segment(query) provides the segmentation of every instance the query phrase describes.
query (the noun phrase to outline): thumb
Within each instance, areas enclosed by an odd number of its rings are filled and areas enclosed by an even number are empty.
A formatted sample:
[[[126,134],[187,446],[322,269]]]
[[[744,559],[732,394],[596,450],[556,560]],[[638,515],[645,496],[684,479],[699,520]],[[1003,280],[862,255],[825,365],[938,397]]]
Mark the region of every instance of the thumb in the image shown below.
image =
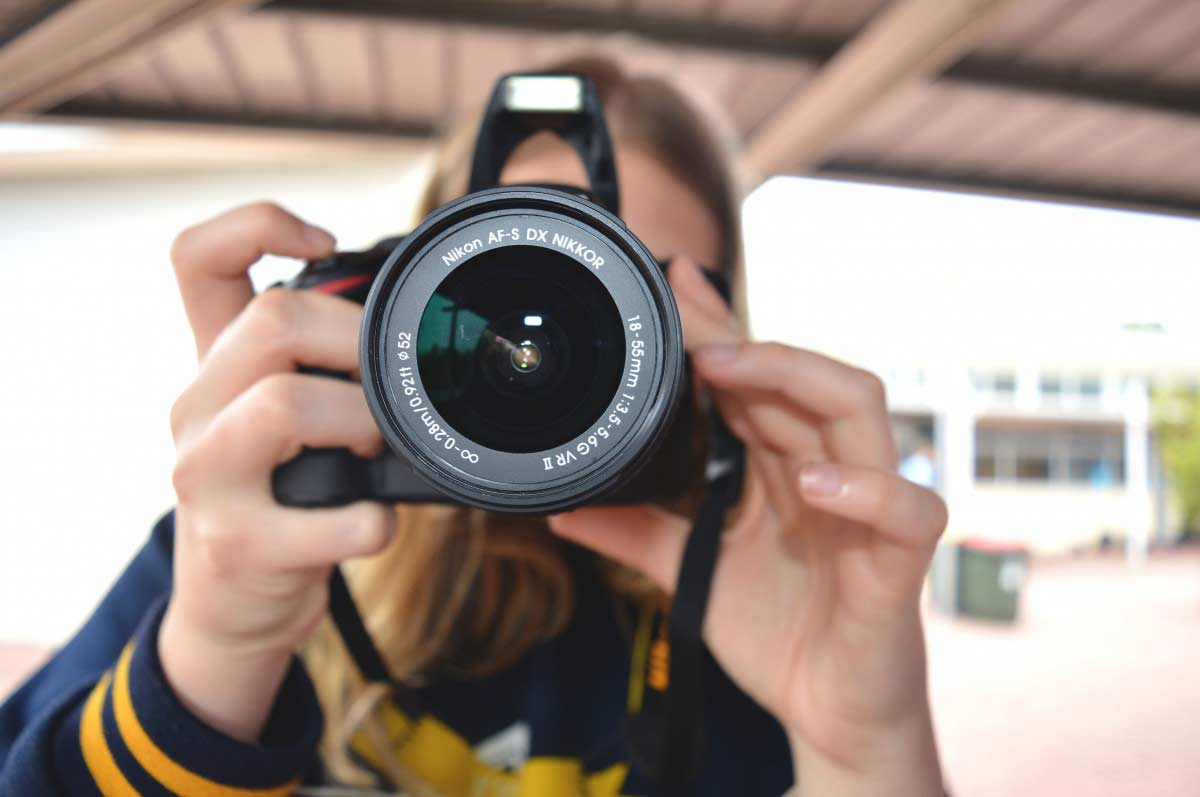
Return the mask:
[[[632,506],[587,508],[552,516],[548,520],[551,530],[557,534],[640,572],[669,594],[674,592],[685,542],[691,525],[685,518],[653,506]]]

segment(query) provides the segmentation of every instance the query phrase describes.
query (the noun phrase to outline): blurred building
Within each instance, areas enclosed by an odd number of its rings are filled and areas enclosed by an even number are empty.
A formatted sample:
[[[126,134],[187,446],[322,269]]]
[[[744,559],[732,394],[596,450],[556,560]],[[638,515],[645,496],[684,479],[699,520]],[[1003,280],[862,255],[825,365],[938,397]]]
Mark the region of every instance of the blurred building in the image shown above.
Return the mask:
[[[1030,357],[1021,367],[965,362],[956,368],[890,372],[887,381],[903,462],[919,456],[924,441],[932,443],[935,484],[954,508],[950,538],[976,536],[1024,543],[1037,552],[1052,553],[1123,541],[1139,557],[1151,541],[1165,542],[1170,534],[1165,486],[1149,435],[1150,390],[1157,375],[1147,373],[1136,363],[1110,363],[1102,368],[1080,370],[1078,359],[1065,368]]]
[[[1155,388],[1200,382],[1200,361],[1194,348],[1198,325],[1186,300],[1200,285],[1190,258],[1200,243],[1200,224],[1190,220],[988,197],[960,197],[913,189],[781,178],[766,184],[746,204],[751,303],[755,334],[826,353],[876,372],[886,383],[904,476],[939,489],[950,506],[949,538],[978,537],[1026,543],[1037,553],[1056,553],[1108,543],[1127,544],[1134,559],[1179,532],[1150,433],[1151,397]]]

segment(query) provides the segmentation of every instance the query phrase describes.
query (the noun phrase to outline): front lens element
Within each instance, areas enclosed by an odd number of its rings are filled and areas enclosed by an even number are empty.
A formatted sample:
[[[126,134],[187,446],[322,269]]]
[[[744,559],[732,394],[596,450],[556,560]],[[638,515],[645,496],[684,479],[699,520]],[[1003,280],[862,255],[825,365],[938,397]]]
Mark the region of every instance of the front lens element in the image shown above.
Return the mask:
[[[477,443],[499,451],[521,453],[549,450],[573,440],[597,421],[617,391],[624,365],[624,329],[616,306],[602,282],[584,265],[561,253],[534,246],[511,246],[482,253],[453,271],[441,282],[422,313],[417,336],[417,365],[433,406],[454,429]]]

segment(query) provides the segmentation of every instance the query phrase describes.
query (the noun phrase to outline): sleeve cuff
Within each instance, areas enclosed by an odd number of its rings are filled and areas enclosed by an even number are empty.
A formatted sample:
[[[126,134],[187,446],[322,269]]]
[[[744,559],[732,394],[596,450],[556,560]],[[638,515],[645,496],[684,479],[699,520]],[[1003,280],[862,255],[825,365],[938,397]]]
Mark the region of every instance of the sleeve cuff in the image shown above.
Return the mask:
[[[172,794],[208,794],[235,797],[272,797],[289,794],[312,767],[323,724],[319,704],[310,680],[298,659],[294,659],[279,692],[261,740],[255,744],[240,742],[218,731],[191,715],[168,686],[159,661],[157,647],[158,631],[165,607],[165,599],[149,615],[105,682],[107,694],[96,697],[103,702],[103,739],[111,749],[112,759],[131,781],[152,781]]]

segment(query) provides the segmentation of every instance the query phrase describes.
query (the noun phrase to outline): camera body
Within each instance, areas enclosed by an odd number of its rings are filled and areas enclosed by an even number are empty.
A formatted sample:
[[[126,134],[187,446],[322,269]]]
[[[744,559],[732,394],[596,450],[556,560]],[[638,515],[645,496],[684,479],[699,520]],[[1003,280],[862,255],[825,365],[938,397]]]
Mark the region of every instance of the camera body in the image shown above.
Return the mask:
[[[672,499],[703,483],[703,436],[695,434],[701,414],[683,349],[682,329],[664,268],[619,218],[614,156],[596,91],[587,79],[569,75],[516,75],[501,79],[488,106],[474,154],[470,193],[434,211],[410,234],[384,240],[364,252],[343,252],[309,264],[287,286],[339,295],[365,304],[360,341],[360,375],[369,407],[389,447],[384,454],[367,461],[340,449],[309,449],[276,470],[273,486],[280,503],[309,507],[338,505],[362,499],[396,502],[458,502],[495,511],[546,513],[595,502],[630,503]],[[544,129],[558,134],[580,152],[592,189],[548,185],[497,186],[502,166],[519,142]]]

